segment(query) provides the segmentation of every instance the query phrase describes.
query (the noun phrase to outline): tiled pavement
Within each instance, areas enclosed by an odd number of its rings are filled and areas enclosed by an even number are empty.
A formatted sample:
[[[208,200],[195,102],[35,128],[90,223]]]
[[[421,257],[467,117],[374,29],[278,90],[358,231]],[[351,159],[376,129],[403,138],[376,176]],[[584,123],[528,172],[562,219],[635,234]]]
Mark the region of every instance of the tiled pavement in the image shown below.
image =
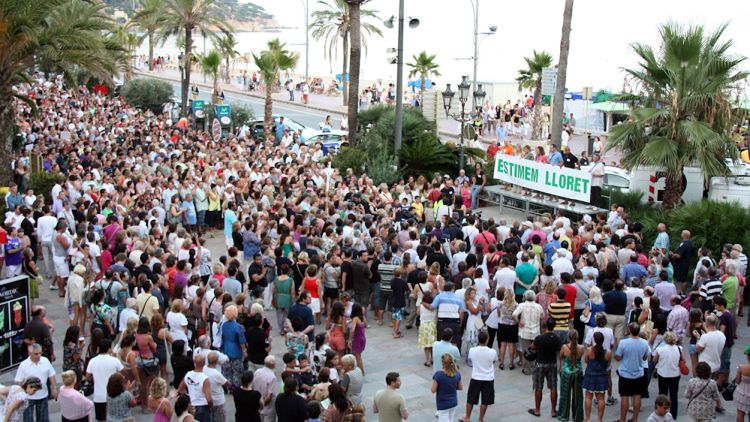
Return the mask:
[[[397,370],[401,375],[402,385],[400,393],[405,397],[412,421],[434,421],[435,397],[430,393],[432,370],[423,366],[423,351],[417,347],[417,329],[403,330],[404,338],[393,340],[388,327],[372,324],[366,331],[367,345],[363,358],[366,372],[364,394],[369,420],[376,420],[372,412],[372,398],[377,390],[384,388],[386,373]],[[537,421],[525,411],[534,405],[530,377],[524,376],[518,367],[513,371],[508,371],[506,358],[506,371],[496,371],[496,404],[488,409],[486,421],[510,420],[515,421]],[[67,326],[65,322],[66,316],[60,299],[45,286],[37,303],[47,306],[49,319],[55,325],[56,354],[58,358],[54,365],[59,375],[62,363],[61,341]],[[750,339],[744,317],[740,324],[739,338],[733,354],[733,371],[738,363],[746,360],[741,351]],[[460,370],[465,387],[459,394],[459,410],[456,417],[462,416],[471,372],[463,363]],[[223,236],[219,234],[207,241],[213,256],[219,257],[224,251]],[[656,393],[656,382],[652,382],[651,389],[652,398],[644,401],[641,417],[644,421],[653,408],[653,398]],[[286,349],[275,328],[272,353],[280,359]],[[727,403],[727,413],[715,420],[728,421],[736,419],[733,403]],[[619,406],[606,407],[605,419],[614,420],[619,416]],[[50,404],[51,421],[60,421],[59,406],[53,400]],[[139,422],[153,420],[153,414],[144,414],[136,408],[133,414]],[[550,414],[548,398],[545,393],[542,409],[543,419],[548,419]],[[0,375],[0,383],[7,385],[12,383],[14,371]],[[234,415],[234,405],[230,395],[226,404],[228,415]],[[478,420],[478,409],[474,409],[472,421]],[[687,400],[681,398],[680,405],[683,410]],[[275,317],[269,314],[268,321],[275,321]],[[686,378],[681,385],[686,385]]]

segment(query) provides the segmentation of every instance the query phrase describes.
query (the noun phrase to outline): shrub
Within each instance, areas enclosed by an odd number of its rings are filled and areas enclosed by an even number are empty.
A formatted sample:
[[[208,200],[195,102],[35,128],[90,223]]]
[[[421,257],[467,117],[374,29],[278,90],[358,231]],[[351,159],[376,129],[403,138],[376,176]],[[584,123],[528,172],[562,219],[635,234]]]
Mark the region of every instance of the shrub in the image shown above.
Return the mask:
[[[44,172],[43,171],[31,173],[29,179],[29,187],[34,190],[36,195],[44,194],[45,204],[52,204],[51,191],[55,184],[62,182],[63,178],[62,174]]]
[[[377,184],[383,183],[390,184],[396,181],[398,177],[398,173],[394,169],[396,158],[386,150],[384,149],[373,155],[369,155],[365,165],[368,175]]]
[[[173,93],[173,87],[169,82],[157,79],[145,78],[136,78],[126,82],[122,88],[121,93],[127,102],[136,107],[144,109],[149,109],[156,113],[161,113],[163,104],[171,100]]]
[[[333,157],[332,165],[339,170],[342,175],[346,174],[347,169],[351,168],[356,175],[360,175],[364,169],[367,159],[367,155],[365,151],[358,147],[345,147],[347,146],[341,148],[339,152]]]
[[[746,223],[750,218],[750,211],[738,203],[732,203],[704,200],[685,204],[671,211],[666,211],[659,208],[641,204],[637,207],[631,210],[625,205],[631,223],[640,222],[643,226],[642,232],[644,245],[652,245],[656,236],[658,223],[665,223],[670,237],[672,249],[676,248],[681,238],[681,231],[687,228],[691,233],[691,239],[695,250],[704,246],[711,250],[713,256],[719,256],[723,245],[727,243],[741,244],[746,248],[750,247],[750,228]]]
[[[455,158],[451,151],[435,136],[431,134],[424,134],[417,139],[411,142],[403,144],[400,153],[401,167],[400,172],[404,175],[424,176],[430,180],[435,173],[441,173],[452,172],[456,162]]]

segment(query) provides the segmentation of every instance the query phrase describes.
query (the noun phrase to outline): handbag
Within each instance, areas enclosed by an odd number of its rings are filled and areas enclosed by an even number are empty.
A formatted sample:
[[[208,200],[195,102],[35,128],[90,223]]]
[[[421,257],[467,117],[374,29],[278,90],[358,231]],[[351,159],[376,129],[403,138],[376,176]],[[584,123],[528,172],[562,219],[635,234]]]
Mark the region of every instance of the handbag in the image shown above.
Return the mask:
[[[733,380],[732,382],[728,383],[725,387],[721,393],[723,398],[727,401],[733,401],[734,399],[734,393],[736,389],[737,385]]]
[[[686,376],[689,374],[689,369],[684,358],[683,357],[681,353],[682,349],[680,348],[679,368],[681,375]]]
[[[83,395],[85,396],[89,396],[93,395],[94,389],[94,385],[92,380],[88,380],[84,379],[81,384],[79,392]]]
[[[536,350],[531,348],[528,348],[523,351],[523,357],[525,361],[531,362],[535,361],[537,358],[537,354]]]
[[[158,374],[160,370],[158,357],[155,356],[151,358],[143,358],[142,356],[138,355],[136,359],[137,366],[144,371],[147,376],[152,376]]]

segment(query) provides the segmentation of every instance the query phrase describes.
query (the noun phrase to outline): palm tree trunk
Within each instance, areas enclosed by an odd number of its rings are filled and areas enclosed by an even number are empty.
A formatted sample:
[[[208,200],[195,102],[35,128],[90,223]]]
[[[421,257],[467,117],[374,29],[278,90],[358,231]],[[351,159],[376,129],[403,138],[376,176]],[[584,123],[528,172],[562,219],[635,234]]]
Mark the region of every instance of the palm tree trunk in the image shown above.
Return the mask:
[[[231,82],[230,75],[230,67],[229,69],[230,62],[229,57],[228,55],[225,59],[226,75],[225,79],[225,83],[229,84]]]
[[[422,75],[420,79],[420,93],[419,104],[420,108],[423,108],[424,94],[426,87],[426,76]]]
[[[185,54],[184,73],[184,77],[182,81],[182,90],[181,95],[182,105],[181,109],[183,117],[187,117],[189,109],[188,104],[188,95],[190,84],[190,79],[192,63],[192,46],[193,42],[192,35],[192,28],[189,26],[185,26]]]
[[[343,36],[343,54],[342,81],[343,87],[342,91],[343,95],[343,105],[346,106],[348,105],[348,84],[347,80],[346,75],[349,71],[349,32],[347,31]]]
[[[683,192],[682,185],[683,168],[679,168],[676,172],[667,172],[666,176],[663,203],[663,208],[667,210],[673,209],[680,204]]]
[[[551,137],[552,143],[558,147],[561,145],[562,122],[564,110],[564,97],[567,72],[568,56],[570,45],[570,37],[573,6],[574,0],[566,0],[564,10],[559,60],[556,85],[556,91],[554,99],[551,129]]]
[[[270,139],[270,135],[274,132],[274,123],[272,113],[272,85],[266,81],[266,94],[264,104],[264,133],[266,139]]]
[[[153,30],[149,30],[148,35],[148,67],[149,71],[153,71],[154,70],[153,66],[154,46],[154,32]]]
[[[0,132],[2,139],[0,142],[0,154],[5,157],[12,157],[13,142],[14,136],[14,123],[15,119],[13,103],[14,99],[10,92],[4,92],[0,97]],[[0,166],[0,186],[9,186],[13,179],[13,172],[10,165]],[[4,85],[8,87],[11,85]]]
[[[542,129],[541,102],[542,98],[541,91],[541,80],[540,78],[536,80],[536,85],[534,93],[534,103],[532,133],[532,140],[540,140],[541,138]]]
[[[360,70],[361,46],[360,11],[361,0],[348,0],[349,6],[350,36],[351,41],[350,52],[349,90],[348,107],[348,123],[349,139],[350,145],[355,145],[356,141],[358,113],[359,87]],[[402,95],[400,92],[396,95]]]

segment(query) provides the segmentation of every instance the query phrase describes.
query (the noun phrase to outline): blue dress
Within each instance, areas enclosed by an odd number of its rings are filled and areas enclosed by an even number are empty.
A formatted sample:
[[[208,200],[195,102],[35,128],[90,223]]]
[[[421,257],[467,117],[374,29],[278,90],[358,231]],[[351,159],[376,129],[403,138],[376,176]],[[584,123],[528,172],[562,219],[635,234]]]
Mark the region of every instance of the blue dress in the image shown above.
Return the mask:
[[[591,392],[606,392],[608,388],[607,363],[605,359],[592,359],[587,362],[582,384],[584,390]]]

